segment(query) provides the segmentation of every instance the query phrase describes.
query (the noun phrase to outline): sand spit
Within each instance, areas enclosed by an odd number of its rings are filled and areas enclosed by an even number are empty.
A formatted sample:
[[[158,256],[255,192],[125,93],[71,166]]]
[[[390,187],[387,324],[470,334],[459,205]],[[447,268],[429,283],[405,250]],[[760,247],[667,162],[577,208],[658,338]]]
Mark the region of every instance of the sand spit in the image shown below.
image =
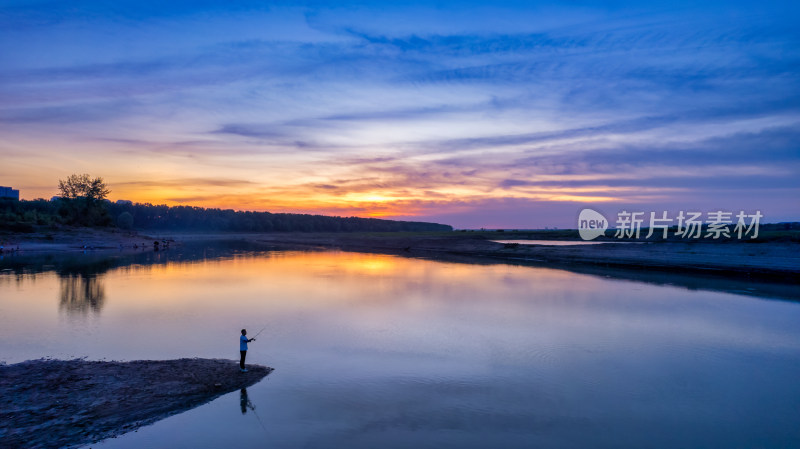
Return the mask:
[[[206,403],[222,395],[255,384],[271,372],[272,368],[249,364],[249,373],[239,373],[238,361],[196,358],[160,361],[113,362],[77,360],[35,360],[9,365],[0,365],[0,448],[67,448],[92,443],[128,432]]]
[[[334,248],[353,251],[385,253],[409,256],[464,256],[512,262],[521,262],[566,268],[572,265],[589,265],[610,267],[688,272],[710,272],[722,275],[760,277],[796,283],[800,274],[800,242],[790,241],[749,242],[745,241],[713,242],[708,240],[623,243],[612,240],[597,245],[559,246],[506,244],[494,242],[493,238],[520,238],[508,233],[417,233],[182,233],[178,232],[148,235],[84,229],[68,232],[58,232],[45,238],[37,234],[3,236],[7,248],[20,248],[19,252],[10,254],[29,255],[47,253],[86,251],[87,243],[92,252],[105,252],[119,254],[152,252],[160,240],[163,251],[166,241],[174,247],[186,243],[236,241],[265,245],[282,245],[300,248]]]
[[[511,245],[495,242],[483,237],[460,236],[452,232],[448,235],[413,236],[338,234],[319,235],[309,234],[281,234],[253,236],[249,240],[269,244],[288,244],[358,251],[438,258],[445,256],[461,256],[566,269],[590,266],[684,273],[706,273],[737,278],[741,277],[795,283],[800,282],[800,242],[784,242],[746,243],[742,242],[714,243],[702,241],[689,243],[679,242],[619,243],[611,242],[595,245],[557,246],[537,245]]]
[[[48,236],[15,234],[4,236],[8,248],[21,248],[8,256],[6,265],[23,264],[26,256],[85,253],[120,256],[158,253],[155,241],[170,242],[167,246],[161,244],[160,253],[170,253],[164,250],[181,248],[184,244],[199,245],[212,245],[222,242],[249,245],[254,249],[332,249],[438,259],[469,258],[470,262],[507,263],[549,267],[577,271],[612,269],[640,273],[644,272],[689,275],[705,275],[740,280],[800,284],[800,243],[796,239],[753,241],[650,241],[622,242],[607,239],[603,244],[566,246],[505,244],[492,241],[497,238],[508,239],[522,238],[551,239],[547,231],[524,233],[335,233],[166,233],[147,236],[130,233],[80,229],[68,232],[58,232]],[[85,250],[86,242],[90,242],[90,251]]]

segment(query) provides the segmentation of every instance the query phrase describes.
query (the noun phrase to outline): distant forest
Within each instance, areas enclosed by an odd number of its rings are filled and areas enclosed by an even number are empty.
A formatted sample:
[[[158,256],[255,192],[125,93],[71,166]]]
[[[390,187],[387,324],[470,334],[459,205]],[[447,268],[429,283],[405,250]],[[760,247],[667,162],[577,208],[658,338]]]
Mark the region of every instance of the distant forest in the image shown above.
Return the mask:
[[[399,221],[370,218],[346,217],[301,214],[237,211],[226,209],[210,209],[187,206],[174,206],[143,204],[121,204],[113,203],[108,205],[111,215],[119,217],[128,212],[133,217],[133,227],[139,229],[180,230],[205,230],[251,232],[353,232],[359,231],[382,232],[407,231],[452,231],[452,226],[425,222]]]
[[[51,201],[41,199],[29,201],[4,199],[0,201],[0,229],[17,232],[33,232],[38,227],[57,227],[61,225],[103,227],[116,227],[129,230],[169,230],[243,232],[351,232],[452,231],[452,226],[433,223],[389,220],[368,218],[242,211],[184,206],[170,206],[122,202],[113,203],[106,200],[92,201],[80,197],[58,199]]]

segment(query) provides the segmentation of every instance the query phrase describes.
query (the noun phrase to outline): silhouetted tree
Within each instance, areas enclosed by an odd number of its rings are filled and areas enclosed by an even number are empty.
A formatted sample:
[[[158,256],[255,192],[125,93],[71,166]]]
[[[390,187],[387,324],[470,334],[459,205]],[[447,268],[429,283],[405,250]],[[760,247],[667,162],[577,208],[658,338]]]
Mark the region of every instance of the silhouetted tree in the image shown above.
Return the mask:
[[[69,200],[82,198],[92,204],[105,199],[110,192],[106,185],[101,177],[97,177],[93,179],[87,174],[82,174],[78,175],[74,174],[69,176],[66,180],[59,180],[59,189],[61,193],[61,197]]]
[[[106,209],[106,198],[110,191],[101,177],[92,178],[87,174],[73,175],[64,180],[59,180],[59,189],[61,194],[59,214],[67,224],[90,226],[106,226],[111,224],[112,220]]]

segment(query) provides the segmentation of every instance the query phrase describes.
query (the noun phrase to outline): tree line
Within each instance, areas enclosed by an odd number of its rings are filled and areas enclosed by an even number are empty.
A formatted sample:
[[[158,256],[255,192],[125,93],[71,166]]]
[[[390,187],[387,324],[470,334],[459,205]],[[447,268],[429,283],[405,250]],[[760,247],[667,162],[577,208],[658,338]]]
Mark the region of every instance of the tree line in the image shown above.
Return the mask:
[[[60,197],[53,201],[41,199],[28,201],[0,200],[0,228],[17,232],[32,232],[38,226],[56,226],[61,225],[99,227],[116,227],[128,230],[171,230],[237,232],[349,232],[452,231],[452,226],[426,222],[400,221],[370,218],[281,213],[238,211],[227,209],[159,205],[125,202],[110,202],[105,198],[110,192],[101,178],[92,178],[88,175],[73,175],[59,182]]]
[[[411,231],[452,231],[451,226],[432,223],[386,220],[369,218],[280,213],[237,211],[226,209],[205,208],[188,206],[174,206],[143,204],[113,204],[108,205],[110,215],[118,217],[118,227],[125,228],[129,226],[144,230],[199,230],[249,232],[341,232],[369,231],[374,232]]]

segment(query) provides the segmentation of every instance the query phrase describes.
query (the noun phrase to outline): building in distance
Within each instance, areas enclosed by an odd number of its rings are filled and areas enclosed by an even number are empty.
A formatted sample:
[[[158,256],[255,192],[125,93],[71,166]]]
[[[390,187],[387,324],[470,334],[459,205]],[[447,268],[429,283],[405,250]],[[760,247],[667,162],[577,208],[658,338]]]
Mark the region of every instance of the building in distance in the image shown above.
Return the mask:
[[[19,200],[19,190],[16,190],[10,187],[8,187],[0,186],[0,198],[4,199],[8,199]]]

